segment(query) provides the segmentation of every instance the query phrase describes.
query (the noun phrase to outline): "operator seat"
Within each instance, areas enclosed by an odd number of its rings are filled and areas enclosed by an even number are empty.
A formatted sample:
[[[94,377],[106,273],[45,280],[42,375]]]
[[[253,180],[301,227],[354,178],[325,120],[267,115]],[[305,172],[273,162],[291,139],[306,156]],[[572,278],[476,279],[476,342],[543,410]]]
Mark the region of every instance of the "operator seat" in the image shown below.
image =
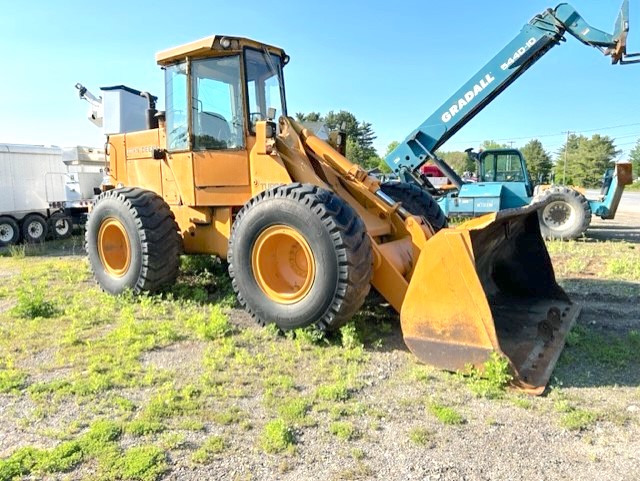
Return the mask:
[[[224,117],[218,113],[202,111],[197,113],[197,128],[195,134],[195,148],[214,149],[221,150],[227,148],[232,136],[230,126]]]

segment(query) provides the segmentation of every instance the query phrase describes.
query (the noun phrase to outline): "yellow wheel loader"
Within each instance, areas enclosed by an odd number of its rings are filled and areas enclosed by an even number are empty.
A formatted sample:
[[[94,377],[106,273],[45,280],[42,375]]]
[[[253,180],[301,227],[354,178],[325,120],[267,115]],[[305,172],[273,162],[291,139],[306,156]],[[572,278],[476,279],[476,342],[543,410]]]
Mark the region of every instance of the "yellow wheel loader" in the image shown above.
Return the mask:
[[[108,135],[108,179],[90,214],[86,228],[86,246],[93,272],[100,286],[109,293],[155,291],[174,282],[178,272],[180,254],[212,254],[228,259],[229,272],[240,303],[260,325],[272,323],[285,330],[312,325],[335,330],[359,310],[372,285],[400,315],[406,345],[420,360],[448,370],[463,369],[468,363],[480,367],[494,351],[508,358],[517,386],[535,394],[543,390],[579,310],[558,285],[538,226],[537,203],[524,209],[500,211],[449,229],[427,193],[421,209],[403,206],[403,199],[382,192],[379,181],[345,158],[338,150],[287,116],[282,69],[289,59],[282,49],[239,37],[213,36],[156,54],[158,63],[165,70],[165,112],[156,112],[154,96],[122,86],[103,88],[104,118],[99,119]]]

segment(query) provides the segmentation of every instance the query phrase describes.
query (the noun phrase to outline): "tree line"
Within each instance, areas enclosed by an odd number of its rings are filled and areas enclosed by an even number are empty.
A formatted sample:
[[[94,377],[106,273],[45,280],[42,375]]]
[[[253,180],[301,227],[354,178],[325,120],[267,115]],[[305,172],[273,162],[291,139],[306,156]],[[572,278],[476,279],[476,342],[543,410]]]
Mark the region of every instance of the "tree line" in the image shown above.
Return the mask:
[[[588,137],[571,133],[564,144],[554,155],[547,151],[540,140],[532,139],[519,149],[525,158],[531,179],[537,182],[550,182],[587,187],[598,187],[604,173],[612,161],[620,155],[621,151],[616,148],[614,138],[597,134]],[[359,120],[350,112],[342,110],[338,112],[330,111],[325,116],[317,112],[295,114],[296,120],[303,121],[322,122],[330,129],[344,128],[347,135],[347,144],[346,155],[348,159],[367,169],[377,168],[383,172],[390,172],[389,168],[373,146],[373,141],[377,138],[371,123]],[[447,162],[458,173],[475,172],[476,166],[466,153],[461,151],[438,151],[437,154]],[[632,163],[634,179],[640,174],[640,138],[630,152],[629,159]],[[488,140],[481,145],[480,149],[506,148],[507,145]],[[384,155],[388,155],[399,143],[395,141],[390,143]]]

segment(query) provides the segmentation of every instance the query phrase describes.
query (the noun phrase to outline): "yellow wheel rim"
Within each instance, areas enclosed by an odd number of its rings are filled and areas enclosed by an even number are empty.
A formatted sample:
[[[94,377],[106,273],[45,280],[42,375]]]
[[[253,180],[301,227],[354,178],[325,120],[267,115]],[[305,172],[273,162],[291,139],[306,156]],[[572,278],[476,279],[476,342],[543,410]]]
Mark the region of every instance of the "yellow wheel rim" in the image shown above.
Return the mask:
[[[283,304],[291,304],[302,300],[309,292],[313,284],[316,269],[315,261],[308,243],[302,235],[292,228],[281,225],[275,225],[268,228],[259,235],[253,247],[251,258],[253,272],[258,285],[267,296],[274,301]]]
[[[117,218],[107,218],[101,225],[98,234],[98,241],[97,239],[99,257],[107,273],[115,277],[123,277],[129,268],[131,260],[131,252],[129,240],[125,227]]]

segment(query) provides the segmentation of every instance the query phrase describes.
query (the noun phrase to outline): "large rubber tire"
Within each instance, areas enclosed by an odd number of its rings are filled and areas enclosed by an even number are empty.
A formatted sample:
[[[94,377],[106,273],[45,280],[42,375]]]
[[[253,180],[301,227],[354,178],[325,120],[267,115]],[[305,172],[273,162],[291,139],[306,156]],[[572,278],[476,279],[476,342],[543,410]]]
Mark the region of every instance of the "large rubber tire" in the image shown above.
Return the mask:
[[[383,192],[397,202],[401,202],[404,208],[412,214],[424,217],[436,232],[448,226],[447,219],[443,211],[433,197],[427,192],[415,184],[399,182],[385,182],[380,187]]]
[[[6,216],[0,216],[0,247],[10,246],[15,244],[19,241],[20,237],[20,231],[17,222],[13,218]]]
[[[72,235],[73,231],[73,221],[71,217],[67,215],[62,212],[56,212],[50,216],[49,221],[49,231],[53,239],[59,240],[68,238]]]
[[[346,202],[332,192],[312,185],[293,183],[265,191],[250,200],[236,216],[229,243],[228,256],[229,271],[239,302],[260,325],[272,323],[285,330],[315,325],[320,329],[336,329],[349,320],[361,307],[369,291],[372,272],[372,248],[362,220]]]
[[[33,244],[45,242],[48,230],[48,226],[45,218],[38,214],[28,214],[21,222],[22,237],[24,242]]]
[[[542,198],[549,203],[542,209],[538,211],[540,223],[540,228],[542,236],[547,239],[557,239],[570,240],[580,237],[587,229],[591,223],[592,213],[588,201],[582,194],[574,190],[564,186],[556,186],[551,188],[542,194]]]
[[[174,216],[169,207],[162,198],[155,193],[144,189],[127,187],[104,192],[98,197],[90,214],[86,225],[85,244],[91,268],[96,280],[103,290],[113,294],[118,294],[130,288],[135,293],[157,291],[174,282],[179,270],[179,257],[182,251],[182,242]]]

